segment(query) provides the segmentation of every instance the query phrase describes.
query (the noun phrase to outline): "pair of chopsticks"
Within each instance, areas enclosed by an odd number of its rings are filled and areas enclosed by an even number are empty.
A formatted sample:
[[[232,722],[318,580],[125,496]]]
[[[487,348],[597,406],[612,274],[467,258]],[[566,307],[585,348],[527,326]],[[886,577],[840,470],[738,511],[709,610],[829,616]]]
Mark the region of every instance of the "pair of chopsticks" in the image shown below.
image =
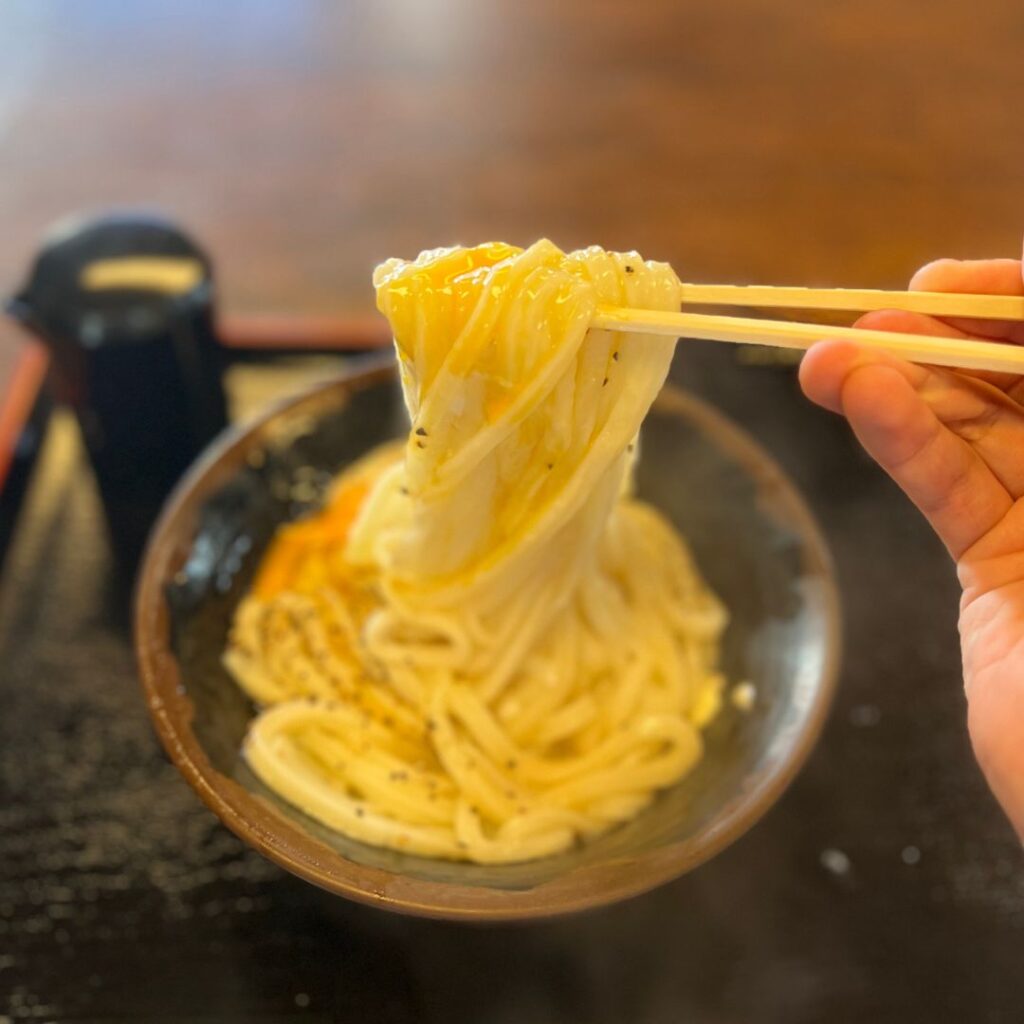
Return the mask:
[[[824,338],[845,339],[913,362],[975,370],[1024,373],[1024,348],[1002,343],[773,320],[680,312],[675,313],[601,306],[591,325],[604,329],[804,350]],[[681,305],[712,305],[863,312],[884,309],[902,310],[939,316],[1024,321],[1024,296],[988,295],[858,289],[823,289],[783,287],[682,284]]]

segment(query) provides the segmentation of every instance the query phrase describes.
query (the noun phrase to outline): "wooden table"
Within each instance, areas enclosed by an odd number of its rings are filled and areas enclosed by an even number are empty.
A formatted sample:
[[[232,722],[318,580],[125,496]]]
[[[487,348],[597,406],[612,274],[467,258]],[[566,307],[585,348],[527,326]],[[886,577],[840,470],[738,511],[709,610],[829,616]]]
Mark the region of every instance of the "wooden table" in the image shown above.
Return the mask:
[[[214,252],[227,312],[367,313],[370,267],[383,256],[487,237],[638,248],[695,280],[895,286],[931,257],[1019,254],[1024,173],[1024,14],[1018,0],[789,4],[771,0],[611,3],[606,0],[390,0],[344,4],[301,0],[153,5],[28,1],[0,6],[0,294],[16,287],[43,230],[66,213],[113,204],[158,205],[179,218]],[[734,353],[692,346],[675,371],[762,438],[807,492],[835,550],[846,605],[847,661],[836,711],[822,745],[791,792],[755,832],[692,877],[622,907],[557,925],[483,931],[399,920],[336,901],[271,868],[221,829],[159,755],[137,693],[124,623],[104,610],[109,566],[87,474],[66,428],[43,462],[0,598],[0,1019],[106,1020],[569,1021],[1015,1021],[1024,1005],[1024,858],[973,767],[964,734],[955,631],[956,582],[940,548],[899,494],[855,448],[842,424],[799,400],[789,370],[736,365]]]
[[[69,212],[117,203],[157,205],[182,218],[214,251],[228,310],[344,311],[372,306],[368,273],[377,259],[444,243],[498,237],[521,243],[545,234],[564,246],[595,242],[671,260],[688,280],[899,286],[917,264],[940,255],[1015,255],[1020,253],[1024,136],[1020,129],[1022,13],[1015,0],[790,4],[769,0],[659,0],[638,4],[593,0],[449,0],[358,3],[264,0],[254,5],[183,0],[160,14],[105,0],[84,4],[38,0],[0,8],[0,135],[2,139],[0,292],[16,285],[43,230]]]

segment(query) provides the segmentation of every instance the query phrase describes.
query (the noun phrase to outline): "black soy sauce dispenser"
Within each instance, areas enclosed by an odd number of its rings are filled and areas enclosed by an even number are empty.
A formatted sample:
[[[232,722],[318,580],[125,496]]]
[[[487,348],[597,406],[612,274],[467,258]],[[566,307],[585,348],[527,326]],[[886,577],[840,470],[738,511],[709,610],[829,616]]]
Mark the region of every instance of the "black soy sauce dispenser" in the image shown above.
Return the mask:
[[[226,405],[222,383],[222,355],[214,332],[212,268],[206,254],[176,226],[151,214],[117,213],[60,224],[46,239],[23,289],[9,302],[9,312],[48,344],[53,356],[53,381],[58,397],[75,411],[100,491],[117,564],[126,578],[132,577],[148,533],[171,489],[204,446],[227,425]]]

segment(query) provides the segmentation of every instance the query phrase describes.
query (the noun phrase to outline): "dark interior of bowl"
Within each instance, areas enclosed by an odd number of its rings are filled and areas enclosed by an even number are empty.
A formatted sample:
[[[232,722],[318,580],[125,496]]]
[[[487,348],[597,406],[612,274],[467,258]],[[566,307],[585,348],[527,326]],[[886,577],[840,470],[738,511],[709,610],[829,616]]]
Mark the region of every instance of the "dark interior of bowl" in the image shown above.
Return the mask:
[[[329,851],[360,864],[423,881],[516,890],[534,888],[578,868],[660,852],[679,857],[679,870],[700,861],[748,824],[775,797],[812,741],[826,705],[835,659],[835,603],[828,559],[812,521],[779,470],[744,435],[698,401],[667,387],[644,425],[638,485],[640,494],[666,512],[690,543],[705,577],[731,611],[723,652],[724,668],[731,682],[750,681],[757,689],[753,709],[741,712],[728,700],[706,735],[706,756],[689,776],[664,794],[633,822],[564,855],[518,865],[480,866],[425,859],[370,847],[323,828],[267,791],[238,757],[243,736],[254,709],[220,664],[230,619],[276,526],[315,508],[332,476],[367,449],[404,431],[406,416],[393,377],[378,377],[356,390],[329,387],[285,408],[243,437],[233,471],[205,496],[186,564],[165,587],[181,682],[194,708],[193,730],[212,767],[262,797]]]

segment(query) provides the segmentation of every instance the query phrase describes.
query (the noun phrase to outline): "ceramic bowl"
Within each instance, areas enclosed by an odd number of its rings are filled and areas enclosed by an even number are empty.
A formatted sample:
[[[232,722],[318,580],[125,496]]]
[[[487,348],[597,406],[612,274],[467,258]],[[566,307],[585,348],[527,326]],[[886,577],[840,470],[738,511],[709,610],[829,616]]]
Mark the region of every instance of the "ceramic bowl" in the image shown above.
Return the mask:
[[[274,862],[329,891],[381,907],[432,916],[484,920],[544,917],[609,903],[651,888],[700,865],[749,829],[784,792],[819,735],[833,692],[839,649],[837,595],[831,562],[819,529],[791,483],[756,442],[702,402],[667,385],[644,424],[638,491],[669,516],[693,547],[700,569],[732,614],[723,648],[724,669],[731,681],[750,681],[757,690],[753,707],[744,711],[729,702],[705,734],[707,754],[690,776],[658,797],[636,820],[568,853],[518,865],[489,866],[434,860],[375,848],[333,833],[274,796],[248,771],[238,752],[254,708],[220,664],[230,619],[276,526],[314,507],[332,476],[372,447],[403,432],[406,422],[393,367],[377,365],[289,400],[213,444],[172,496],[151,538],[137,593],[136,640],[143,684],[157,731],[174,763],[208,806],[238,835]]]

